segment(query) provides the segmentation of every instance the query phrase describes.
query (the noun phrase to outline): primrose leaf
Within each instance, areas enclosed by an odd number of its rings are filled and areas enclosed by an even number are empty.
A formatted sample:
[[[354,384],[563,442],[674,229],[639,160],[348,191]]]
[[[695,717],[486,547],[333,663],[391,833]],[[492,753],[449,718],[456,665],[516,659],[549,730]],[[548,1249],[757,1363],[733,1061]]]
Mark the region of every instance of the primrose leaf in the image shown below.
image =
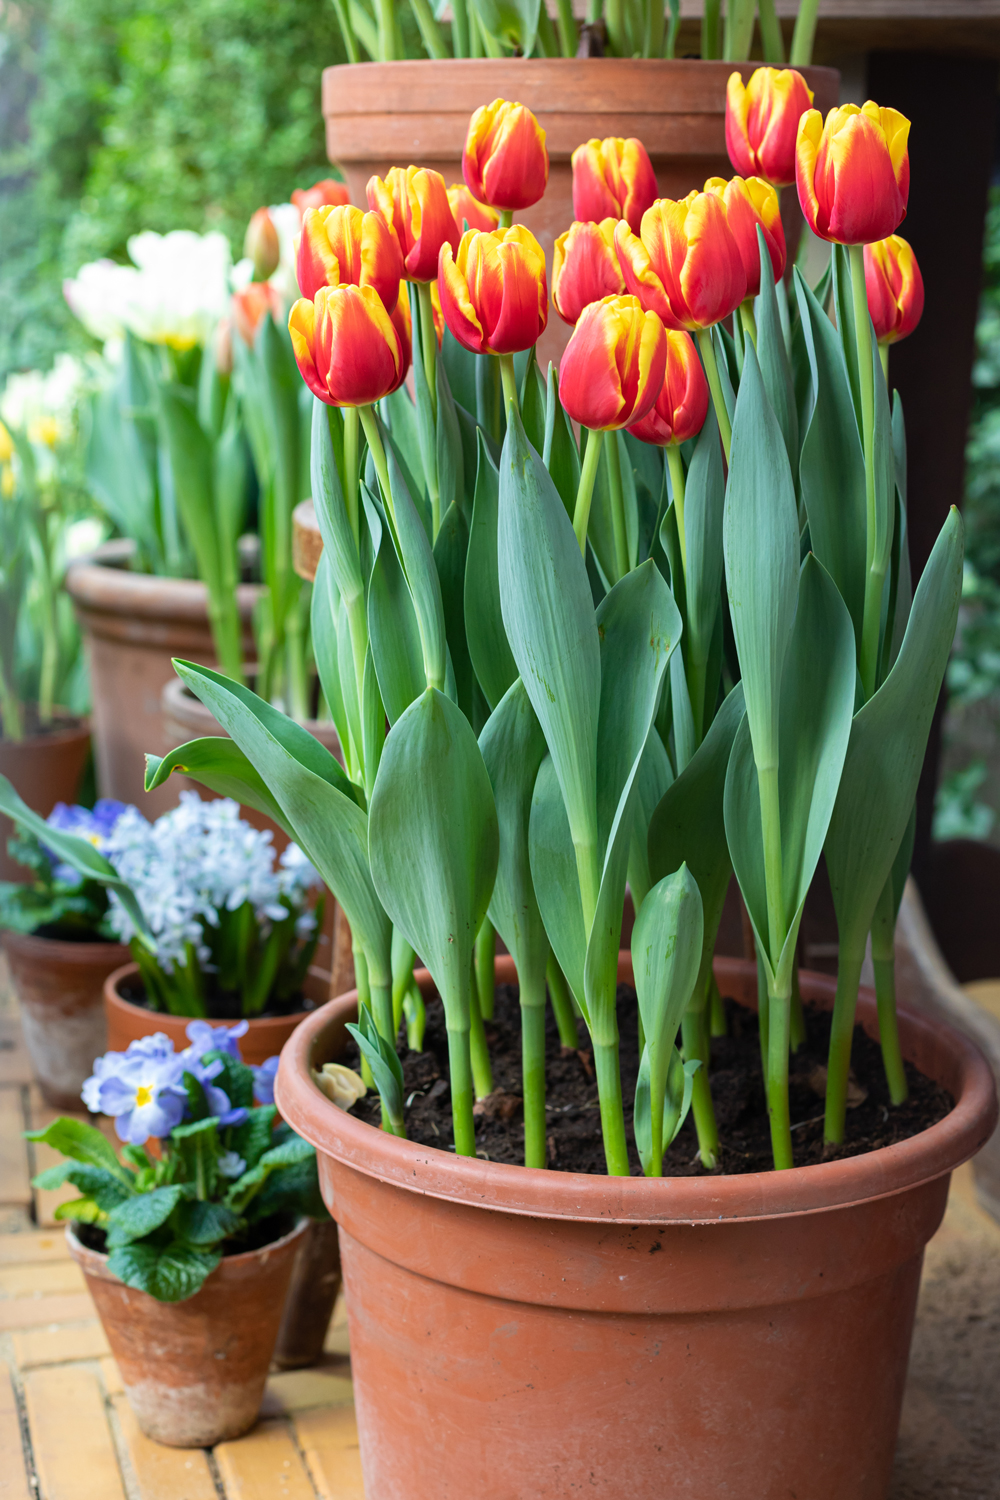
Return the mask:
[[[126,1202],[115,1206],[108,1214],[108,1247],[114,1248],[148,1236],[165,1223],[184,1196],[184,1189],[180,1184],[157,1188],[148,1193],[135,1195]]]
[[[131,1173],[120,1163],[114,1150],[100,1130],[86,1122],[65,1117],[61,1117],[42,1130],[26,1132],[26,1139],[45,1143],[64,1155],[87,1165],[103,1168],[131,1188],[133,1179]]]

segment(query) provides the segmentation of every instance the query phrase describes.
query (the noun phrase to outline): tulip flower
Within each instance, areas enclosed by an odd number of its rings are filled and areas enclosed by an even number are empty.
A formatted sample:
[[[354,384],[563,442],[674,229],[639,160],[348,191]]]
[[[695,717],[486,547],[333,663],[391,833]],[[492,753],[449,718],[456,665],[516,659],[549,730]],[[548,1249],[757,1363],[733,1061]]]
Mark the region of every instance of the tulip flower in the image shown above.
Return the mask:
[[[402,256],[397,238],[380,213],[368,212],[349,206],[306,209],[297,251],[296,272],[302,297],[312,300],[321,286],[343,284],[372,285],[389,313],[395,307],[403,271]]]
[[[405,282],[400,284],[400,293],[391,315],[391,319],[399,337],[402,353],[402,362],[396,383],[387,394],[399,388],[405,380],[412,360],[412,324]]]
[[[733,72],[728,79],[725,126],[727,151],[735,171],[745,177],[761,177],[775,187],[788,186],[796,180],[796,136],[800,118],[812,105],[813,95],[801,74],[795,69],[756,68],[746,86],[739,72]]]
[[[575,325],[585,307],[608,296],[620,296],[626,291],[615,247],[614,238],[617,219],[610,217],[597,224],[589,221],[577,222],[555,240],[552,279],[552,302],[559,316],[568,323]]]
[[[493,233],[469,230],[463,236],[454,257],[448,244],[442,245],[437,286],[445,321],[457,341],[476,354],[490,353],[506,356],[531,347],[544,331],[547,320],[548,295],[544,254],[533,234],[519,225]]]
[[[531,111],[521,104],[498,99],[477,109],[470,120],[463,156],[463,177],[474,198],[502,212],[508,226],[511,212],[529,207],[541,199],[547,186],[549,163],[544,131]]]
[[[342,206],[350,203],[348,187],[342,182],[328,178],[320,180],[305,190],[296,189],[291,194],[291,201],[299,211],[303,218],[307,210],[311,208],[315,209],[325,206]]]
[[[232,320],[237,331],[247,346],[252,348],[260,323],[268,311],[276,323],[285,313],[279,293],[270,282],[255,281],[233,294],[231,301]]]
[[[395,233],[403,258],[405,280],[428,284],[436,278],[440,248],[446,243],[456,249],[459,235],[443,178],[437,171],[410,166],[406,168],[392,168],[384,181],[375,175],[367,184],[367,196],[370,209],[379,212]]]
[[[292,308],[288,323],[294,354],[303,378],[315,395],[328,404],[345,407],[367,407],[397,387],[405,356],[400,335],[373,286],[321,286],[313,300],[299,299]]]
[[[497,229],[499,225],[499,214],[493,209],[477,200],[464,183],[451,185],[447,190],[448,200],[457,226],[461,232],[464,222],[469,228],[489,232]]]
[[[864,260],[867,303],[885,364],[888,346],[913,332],[921,318],[924,304],[924,287],[918,263],[909,243],[897,234],[864,247]]]
[[[599,222],[609,216],[626,220],[634,233],[638,233],[642,216],[658,197],[657,183],[649,157],[643,144],[636,138],[623,139],[612,137],[602,141],[593,139],[575,149],[572,156],[572,183],[574,216],[575,220]]]
[[[244,239],[244,255],[253,262],[253,279],[258,282],[265,281],[274,273],[280,263],[280,246],[278,233],[267,207],[261,207],[251,216]]]
[[[609,296],[584,308],[560,363],[559,390],[566,414],[589,430],[574,514],[574,527],[580,547],[584,551],[592,495],[603,432],[618,430],[646,416],[663,387],[667,356],[667,336],[658,315],[644,310],[637,296]],[[617,572],[620,579],[629,569],[617,438],[606,444]]]
[[[684,520],[685,475],[679,447],[701,431],[708,413],[709,387],[693,342],[685,331],[666,330],[666,365],[663,383],[655,402],[646,415],[629,425],[629,431],[641,441],[664,447],[669,471],[676,516],[682,567],[686,574],[686,536]]]
[[[908,136],[910,123],[901,113],[868,100],[860,109],[851,103],[829,111],[825,124],[818,110],[809,110],[800,120],[796,145],[796,179],[801,207],[807,224],[820,239],[852,246],[883,240],[894,232],[906,215],[909,182]]]
[[[761,266],[757,232],[758,225],[762,229],[770,257],[775,283],[782,278],[786,263],[786,247],[777,190],[759,176],[747,179],[737,176],[728,181],[718,177],[707,179],[704,190],[718,196],[725,204],[728,224],[738,246],[747,281],[746,298],[756,297],[760,289]]]

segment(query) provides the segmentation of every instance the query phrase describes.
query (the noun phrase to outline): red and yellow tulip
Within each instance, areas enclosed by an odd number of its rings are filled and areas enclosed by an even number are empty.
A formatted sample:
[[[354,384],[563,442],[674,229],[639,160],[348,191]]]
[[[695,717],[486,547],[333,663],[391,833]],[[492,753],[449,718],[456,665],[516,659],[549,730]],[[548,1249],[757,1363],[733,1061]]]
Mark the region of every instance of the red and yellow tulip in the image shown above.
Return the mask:
[[[549,163],[544,131],[531,111],[519,103],[498,99],[477,109],[471,118],[463,155],[463,175],[467,186],[475,199],[495,209],[509,211],[524,209],[539,201],[544,194],[548,179]]]
[[[289,316],[289,329],[295,356],[301,375],[314,394],[330,405],[356,407],[367,406],[396,389],[405,375],[404,350],[401,335],[373,286],[321,286],[313,300],[302,298],[295,303]]]
[[[595,138],[576,148],[572,156],[572,185],[574,218],[579,221],[600,222],[609,216],[615,219],[625,219],[634,233],[639,233],[642,216],[657,198],[658,188],[650,159],[642,142],[635,138],[626,139],[611,137],[602,141]]]
[[[375,175],[367,183],[367,196],[370,209],[379,212],[394,231],[402,254],[405,279],[417,282],[432,282],[436,276],[440,249],[445,242],[454,249],[458,245],[459,234],[449,202],[446,186],[440,172],[412,166],[405,168],[393,167],[384,181]]]
[[[466,222],[469,228],[489,232],[498,228],[499,216],[497,212],[475,198],[464,183],[451,185],[447,190],[448,200],[458,229],[463,232],[462,225]]]
[[[882,240],[892,234],[905,217],[909,185],[908,133],[911,124],[901,113],[868,100],[860,109],[851,103],[829,111],[825,124],[818,110],[809,110],[800,120],[796,146],[796,180],[801,207],[808,226],[823,240],[855,246]]]
[[[547,321],[548,297],[544,253],[534,236],[520,224],[496,233],[470,230],[463,235],[455,256],[447,242],[441,248],[438,289],[445,322],[460,344],[476,353],[511,354],[531,347],[544,331]]]
[[[634,235],[623,220],[615,230],[615,243],[627,290],[638,298],[646,310],[656,313],[667,327],[694,330],[710,327],[732,313],[747,295],[747,279],[740,250],[729,224],[725,204],[714,192],[690,193],[684,200],[659,199],[643,216],[640,235]]]
[[[727,222],[739,249],[747,281],[746,297],[756,296],[760,289],[761,264],[757,234],[758,224],[763,231],[776,283],[783,275],[786,263],[786,246],[777,190],[761,177],[744,178],[737,176],[727,181],[719,177],[707,179],[704,190],[721,198],[726,208]]]
[[[614,239],[617,217],[609,217],[598,223],[588,221],[576,222],[555,240],[552,279],[552,302],[559,316],[568,324],[575,324],[586,306],[605,297],[624,294],[625,286],[618,260]]]
[[[601,431],[623,428],[647,415],[662,388],[667,358],[666,332],[656,314],[644,310],[637,296],[609,296],[584,308],[562,357],[559,375],[560,400],[572,419],[591,429]]]
[[[709,387],[693,341],[686,332],[667,329],[665,333],[666,343],[666,362],[664,379],[659,393],[647,414],[629,425],[629,431],[642,441],[660,446],[677,446],[699,434],[707,416],[709,399]]]
[[[756,68],[745,86],[739,72],[733,72],[728,80],[725,127],[727,151],[735,171],[745,177],[761,177],[776,187],[791,185],[796,179],[796,140],[798,125],[803,114],[811,108],[813,95],[801,74],[795,69]]]
[[[917,260],[909,243],[899,235],[892,235],[881,241],[864,246],[864,264],[867,301],[879,345],[892,344],[912,333],[920,321],[924,305],[924,285]]]
[[[350,203],[348,187],[342,182],[330,178],[320,180],[307,189],[295,189],[291,195],[291,201],[298,209],[303,218],[307,209],[328,206],[341,206]]]
[[[231,300],[232,317],[236,330],[248,347],[252,347],[257,331],[264,316],[269,312],[276,323],[284,316],[284,305],[276,288],[269,282],[256,281],[234,293]]]
[[[261,207],[251,215],[244,239],[244,255],[253,261],[253,277],[256,282],[266,281],[278,267],[280,260],[280,244],[277,230],[267,207]]]
[[[380,213],[363,211],[348,205],[306,210],[297,249],[296,273],[302,297],[312,300],[322,286],[343,284],[372,285],[390,313],[395,306],[403,270],[402,256],[397,238]]]

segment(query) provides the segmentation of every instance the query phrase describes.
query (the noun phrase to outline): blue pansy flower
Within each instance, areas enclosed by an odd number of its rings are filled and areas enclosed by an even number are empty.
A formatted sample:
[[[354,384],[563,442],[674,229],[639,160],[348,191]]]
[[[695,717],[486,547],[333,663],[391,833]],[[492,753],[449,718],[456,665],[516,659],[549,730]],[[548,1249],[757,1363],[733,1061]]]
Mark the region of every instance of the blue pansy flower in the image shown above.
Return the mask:
[[[274,1103],[274,1083],[279,1064],[279,1057],[275,1055],[265,1060],[263,1064],[258,1067],[253,1067],[254,1083],[253,1089],[255,1101],[260,1105],[269,1105]]]
[[[185,1029],[190,1044],[185,1053],[199,1059],[208,1052],[215,1050],[223,1052],[238,1061],[240,1060],[239,1039],[247,1033],[249,1023],[245,1018],[230,1027],[222,1025],[215,1025],[203,1020],[192,1020]]]
[[[84,1083],[83,1096],[87,1107],[115,1117],[115,1130],[121,1140],[142,1146],[150,1137],[164,1138],[183,1120],[187,1100],[180,1057],[171,1052],[167,1054],[136,1046],[134,1042],[125,1053],[109,1053],[96,1060],[93,1075]]]

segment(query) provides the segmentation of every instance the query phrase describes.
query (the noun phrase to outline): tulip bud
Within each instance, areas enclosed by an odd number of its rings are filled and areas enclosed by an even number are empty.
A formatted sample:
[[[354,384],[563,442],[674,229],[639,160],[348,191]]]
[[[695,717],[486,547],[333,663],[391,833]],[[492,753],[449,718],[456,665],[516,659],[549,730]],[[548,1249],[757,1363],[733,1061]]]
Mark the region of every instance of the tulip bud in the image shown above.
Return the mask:
[[[756,68],[745,87],[740,72],[733,72],[728,80],[725,127],[727,151],[735,171],[746,178],[758,176],[776,187],[791,185],[796,178],[796,139],[798,124],[803,114],[810,109],[814,97],[801,74],[794,69]]]
[[[653,313],[644,311],[637,296],[609,296],[584,309],[562,357],[559,374],[559,391],[563,407],[572,419],[595,431],[623,428],[647,415],[663,385],[667,354],[666,333],[659,318]]]
[[[296,272],[301,295],[311,300],[322,285],[349,284],[374,287],[389,312],[395,307],[403,266],[398,240],[380,213],[364,212],[350,205],[306,210],[297,249]]]
[[[367,196],[370,209],[380,212],[395,233],[403,258],[405,280],[430,283],[436,277],[440,248],[445,243],[456,249],[460,237],[449,203],[444,180],[439,172],[412,166],[405,168],[392,167],[385,181],[374,175],[367,184]]]
[[[796,147],[796,180],[800,204],[807,224],[820,239],[847,245],[865,244],[888,238],[905,218],[909,185],[908,137],[910,122],[900,113],[868,101],[860,108],[850,104],[830,110],[824,125],[819,110],[808,110],[799,123]]]
[[[252,348],[260,323],[268,311],[277,323],[283,316],[283,305],[277,290],[268,282],[252,282],[232,295],[231,303],[232,319],[237,331],[247,346]]]
[[[642,216],[658,197],[658,189],[651,162],[643,144],[636,138],[623,139],[612,137],[601,141],[593,139],[575,149],[572,156],[572,182],[574,218],[579,221],[600,221],[609,216],[615,219],[625,219],[634,233],[638,233]]]
[[[665,330],[666,346],[666,363],[663,383],[654,403],[646,415],[629,425],[629,431],[642,441],[660,446],[678,446],[700,433],[707,415],[709,399],[708,383],[692,339],[685,331]]]
[[[919,266],[911,246],[901,236],[893,235],[881,241],[864,246],[864,260],[867,301],[878,342],[882,345],[892,344],[912,333],[920,321],[924,305],[924,286]]]
[[[321,287],[313,300],[299,299],[289,314],[289,328],[294,354],[303,378],[313,393],[328,404],[340,406],[367,406],[396,389],[405,374],[404,355],[400,334],[372,286]]]
[[[555,240],[552,282],[552,302],[559,316],[568,323],[575,324],[585,306],[609,296],[622,295],[626,290],[613,240],[617,218],[608,217],[600,223],[576,222]]]
[[[447,189],[448,200],[458,229],[463,232],[463,223],[467,224],[468,228],[489,232],[498,228],[500,216],[491,208],[475,199],[465,183],[453,185]]]
[[[775,282],[779,281],[784,273],[786,262],[786,247],[777,190],[762,178],[754,177],[745,180],[738,176],[728,181],[717,177],[706,180],[705,191],[717,195],[725,204],[728,224],[739,249],[747,281],[746,297],[756,296],[760,289],[761,267],[757,230],[758,224],[763,231],[771,262]]]
[[[232,375],[233,365],[232,323],[230,318],[222,317],[216,326],[213,337],[213,349],[216,371],[223,379]]]
[[[347,186],[342,182],[329,178],[318,181],[309,188],[304,190],[295,189],[291,195],[291,201],[298,209],[303,218],[308,208],[316,209],[326,206],[345,206],[350,202]]]
[[[747,281],[740,250],[728,223],[725,203],[713,193],[691,192],[684,200],[659,199],[643,216],[640,236],[633,235],[623,221],[615,230],[615,244],[627,290],[639,298],[645,309],[656,313],[667,327],[696,330],[709,327],[731,314],[746,297]]]
[[[280,245],[278,233],[267,207],[261,207],[252,215],[246,233],[244,243],[244,255],[253,261],[253,279],[258,282],[266,281],[276,270],[280,262]]]
[[[463,177],[473,197],[495,209],[511,211],[527,208],[540,200],[547,186],[549,163],[544,131],[531,111],[521,104],[496,99],[489,105],[478,108],[471,117],[463,157]]]
[[[462,237],[455,257],[447,243],[442,246],[437,286],[445,322],[459,344],[475,353],[511,354],[534,346],[547,324],[548,296],[544,254],[535,237],[520,224],[494,233],[469,230]]]

